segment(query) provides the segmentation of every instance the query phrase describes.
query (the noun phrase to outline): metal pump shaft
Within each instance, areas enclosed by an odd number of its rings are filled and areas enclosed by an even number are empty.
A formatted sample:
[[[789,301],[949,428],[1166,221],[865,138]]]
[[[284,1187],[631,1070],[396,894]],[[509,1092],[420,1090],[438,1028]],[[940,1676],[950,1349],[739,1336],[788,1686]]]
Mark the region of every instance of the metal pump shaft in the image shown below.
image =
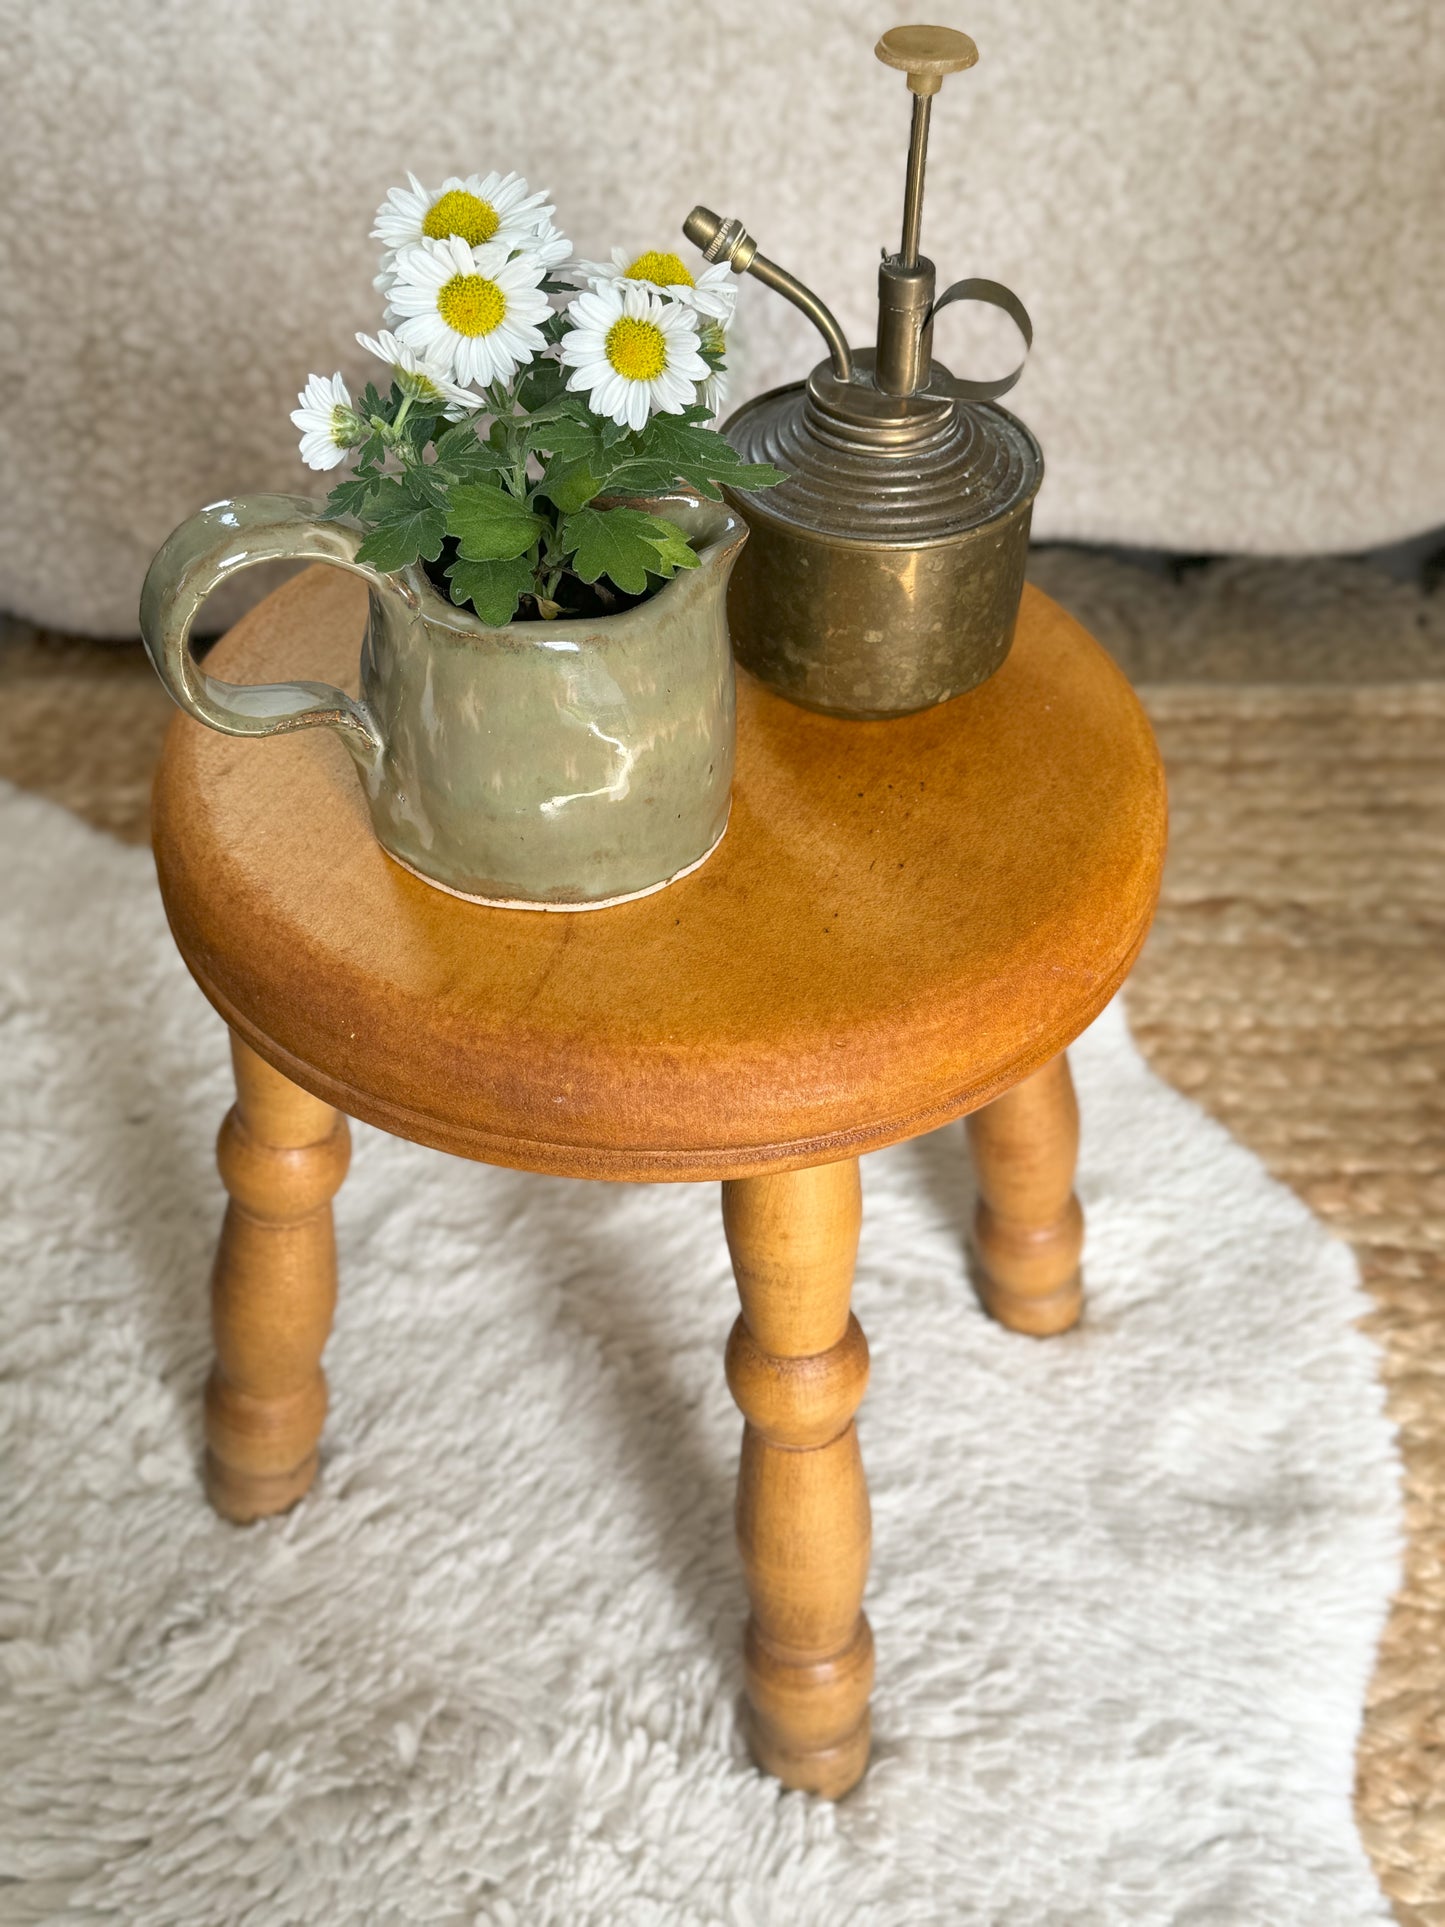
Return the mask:
[[[913,101],[899,254],[885,258],[879,269],[879,319],[874,375],[878,388],[893,395],[910,395],[928,384],[931,368],[931,320],[936,284],[935,265],[920,253],[923,197],[932,96],[941,88],[944,75],[967,69],[978,61],[977,47],[968,35],[946,28],[915,26],[890,29],[878,42],[874,52],[882,63],[905,72]]]

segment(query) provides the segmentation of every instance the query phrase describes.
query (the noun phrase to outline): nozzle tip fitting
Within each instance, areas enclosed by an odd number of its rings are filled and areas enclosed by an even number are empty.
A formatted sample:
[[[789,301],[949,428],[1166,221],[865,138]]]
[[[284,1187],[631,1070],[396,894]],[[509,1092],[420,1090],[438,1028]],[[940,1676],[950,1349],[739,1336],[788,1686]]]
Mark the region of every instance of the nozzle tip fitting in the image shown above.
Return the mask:
[[[684,236],[705,253],[717,236],[723,224],[721,218],[709,208],[697,204],[682,223]]]

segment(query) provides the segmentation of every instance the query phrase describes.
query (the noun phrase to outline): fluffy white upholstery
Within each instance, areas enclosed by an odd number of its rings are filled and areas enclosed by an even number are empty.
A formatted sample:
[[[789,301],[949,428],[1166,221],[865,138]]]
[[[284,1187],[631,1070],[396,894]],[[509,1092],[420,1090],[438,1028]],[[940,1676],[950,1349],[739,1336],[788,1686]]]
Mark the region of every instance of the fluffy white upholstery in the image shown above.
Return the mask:
[[[879,245],[896,246],[909,99],[902,80],[872,59],[873,39],[900,15],[890,0],[745,0],[720,8],[647,0],[355,0],[343,7],[260,0],[210,7],[191,0],[0,0],[5,109],[0,334],[11,385],[0,418],[0,607],[74,629],[131,634],[144,564],[173,524],[207,500],[259,487],[320,487],[299,465],[287,413],[308,372],[361,367],[353,331],[376,326],[370,215],[408,164],[430,182],[455,169],[515,166],[554,191],[564,224],[585,253],[672,239],[694,200],[743,216],[765,249],[816,286],[859,343],[870,341]],[[1041,436],[1050,469],[1035,519],[1038,534],[1200,550],[1354,549],[1404,537],[1445,518],[1445,384],[1441,383],[1445,121],[1437,110],[1445,51],[1427,0],[1296,0],[1163,8],[1143,0],[1057,0],[1031,9],[981,0],[943,16],[973,33],[983,56],[937,103],[924,240],[946,280],[977,273],[1009,281],[1034,312],[1038,347],[1013,403]],[[738,330],[736,395],[802,375],[819,354],[816,336],[788,307],[751,283]],[[1009,323],[971,342],[957,308],[939,323],[939,351],[962,371],[1000,373],[1014,352]]]
[[[856,1301],[875,1359],[860,1428],[876,1517],[869,1605],[879,1650],[875,1759],[864,1786],[837,1808],[780,1792],[746,1763],[736,1733],[742,1593],[729,1518],[739,1428],[720,1365],[735,1303],[713,1187],[589,1186],[474,1166],[363,1130],[337,1209],[342,1291],[328,1362],[334,1392],[320,1484],[289,1518],[239,1532],[209,1514],[197,1478],[200,1389],[208,1355],[204,1282],[221,1200],[210,1147],[229,1090],[223,1034],[170,947],[146,855],[105,841],[46,803],[0,790],[5,912],[0,922],[0,1465],[0,1694],[0,1919],[232,1927],[466,1920],[506,1927],[1245,1927],[1357,1927],[1390,1920],[1351,1822],[1352,1744],[1398,1554],[1397,1468],[1352,1257],[1224,1131],[1147,1073],[1115,1008],[1078,1044],[1090,1313],[1078,1333],[1040,1345],[990,1324],[965,1285],[961,1245],[969,1206],[960,1126],[865,1160],[865,1223]]]

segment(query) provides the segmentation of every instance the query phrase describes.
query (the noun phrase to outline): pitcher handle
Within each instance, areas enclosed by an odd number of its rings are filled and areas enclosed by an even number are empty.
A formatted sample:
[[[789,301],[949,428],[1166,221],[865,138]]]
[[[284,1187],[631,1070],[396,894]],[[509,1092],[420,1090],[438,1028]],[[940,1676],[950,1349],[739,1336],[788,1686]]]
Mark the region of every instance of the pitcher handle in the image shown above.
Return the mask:
[[[402,584],[356,558],[363,531],[323,517],[320,505],[303,497],[260,494],[215,502],[179,526],[161,547],[146,574],[140,605],[140,623],[146,650],[170,696],[194,718],[214,729],[234,736],[268,736],[319,725],[336,728],[360,762],[370,763],[383,745],[366,707],[332,685],[308,681],[237,686],[206,674],[196,663],[188,645],[194,619],[209,592],[239,570],[264,561],[310,559],[334,563],[392,594],[407,594]]]

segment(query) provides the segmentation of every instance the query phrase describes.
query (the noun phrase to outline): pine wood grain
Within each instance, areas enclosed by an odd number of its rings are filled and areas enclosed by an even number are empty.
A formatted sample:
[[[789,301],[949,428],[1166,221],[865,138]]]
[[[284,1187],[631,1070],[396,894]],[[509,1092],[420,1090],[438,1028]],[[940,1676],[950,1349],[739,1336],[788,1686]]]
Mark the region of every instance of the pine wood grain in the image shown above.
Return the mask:
[[[349,1131],[345,1118],[283,1078],[237,1038],[232,1041],[238,1099],[221,1128],[217,1159],[229,1198],[213,1271],[212,1316],[216,1361],[206,1390],[207,1492],[218,1512],[239,1523],[285,1510],[304,1494],[314,1478],[328,1395],[320,1360],[332,1321],[338,1279],[331,1202],[349,1163]]]
[[[810,715],[741,680],[737,777],[729,836],[704,870],[661,895],[594,915],[551,917],[461,904],[397,868],[375,842],[345,750],[317,733],[237,743],[179,717],[170,732],[155,791],[155,847],[162,892],[181,954],[235,1034],[239,1103],[222,1136],[221,1167],[232,1198],[216,1272],[217,1367],[208,1399],[209,1485],[215,1504],[236,1519],[282,1509],[310,1483],[326,1400],[320,1362],[336,1286],[329,1203],[345,1167],[344,1111],[452,1152],[534,1170],[603,1178],[723,1178],[723,1215],[743,1309],[726,1357],[730,1385],[745,1418],[736,1525],[752,1609],[744,1646],[752,1751],[786,1785],[838,1797],[867,1765],[874,1644],[862,1606],[870,1546],[869,1506],[854,1417],[867,1383],[868,1347],[848,1308],[861,1212],[857,1153],[998,1100],[976,1137],[986,1203],[980,1236],[999,1314],[1039,1331],[1057,1327],[1073,1157],[1062,1050],[1109,998],[1134,959],[1151,919],[1165,845],[1162,771],[1141,707],[1109,658],[1057,607],[1030,591],[1010,663],[978,691],[919,716],[869,726]],[[208,668],[243,683],[303,675],[352,683],[365,602],[352,584],[315,570],[269,598],[218,646]]]
[[[737,1504],[738,1539],[752,1607],[744,1645],[751,1747],[758,1762],[789,1786],[837,1798],[863,1775],[869,1748],[868,1702],[874,1668],[872,1635],[861,1609],[871,1541],[870,1512],[854,1417],[868,1383],[868,1348],[849,1305],[861,1220],[861,1191],[856,1158],[823,1167],[767,1174],[723,1184],[723,1218],[743,1310],[727,1349],[728,1383],[745,1418]]]
[[[967,1119],[967,1135],[980,1191],[974,1226],[980,1300],[992,1316],[1011,1329],[1041,1338],[1059,1333],[1076,1323],[1084,1307],[1080,1263],[1084,1234],[1083,1214],[1073,1187],[1079,1140],[1079,1113],[1067,1059],[1063,1054]]]
[[[571,917],[482,909],[443,895],[398,868],[373,841],[359,783],[343,748],[316,730],[262,742],[223,738],[182,717],[172,726],[155,791],[155,853],[171,925],[190,969],[233,1028],[289,1078],[349,1114],[462,1155],[543,1171],[608,1178],[724,1178],[855,1155],[972,1110],[1056,1055],[1095,1015],[1128,971],[1150,922],[1164,852],[1164,783],[1148,723],[1123,677],[1083,630],[1041,594],[1027,593],[1010,661],[981,689],[918,716],[869,725],[813,716],[740,679],[738,771],[730,831],[698,874],[644,902]],[[269,598],[219,644],[207,667],[235,681],[302,674],[353,683],[366,597],[348,579],[316,569]]]

